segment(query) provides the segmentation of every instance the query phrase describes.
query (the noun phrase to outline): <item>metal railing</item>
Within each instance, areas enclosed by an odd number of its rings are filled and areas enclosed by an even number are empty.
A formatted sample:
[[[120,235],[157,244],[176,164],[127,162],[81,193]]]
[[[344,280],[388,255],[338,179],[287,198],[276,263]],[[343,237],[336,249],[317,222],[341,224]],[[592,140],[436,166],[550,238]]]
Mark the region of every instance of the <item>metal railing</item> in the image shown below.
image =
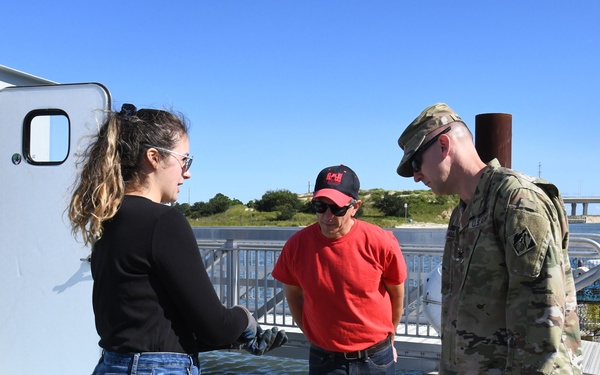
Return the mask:
[[[578,260],[574,266],[574,277],[576,290],[580,291],[594,283],[600,279],[600,234],[588,233],[590,234],[580,234],[571,236],[570,241],[569,256]],[[577,263],[581,264],[579,267]]]
[[[284,244],[282,241],[239,241],[228,239],[224,240],[198,241],[198,246],[206,266],[207,271],[218,295],[226,306],[243,305],[255,315],[259,323],[289,327],[296,327],[285,299],[283,285],[272,277],[271,273]],[[443,250],[443,245],[433,245],[403,244],[402,249],[408,269],[408,277],[405,283],[406,289],[405,293],[404,314],[397,335],[416,337],[438,337],[437,333],[429,323],[423,313],[423,305],[428,302],[423,298],[423,285],[428,275],[440,263]],[[600,259],[600,234],[579,234],[571,236],[569,254],[571,258],[586,259]],[[576,276],[576,284],[580,289],[600,279],[600,264]]]

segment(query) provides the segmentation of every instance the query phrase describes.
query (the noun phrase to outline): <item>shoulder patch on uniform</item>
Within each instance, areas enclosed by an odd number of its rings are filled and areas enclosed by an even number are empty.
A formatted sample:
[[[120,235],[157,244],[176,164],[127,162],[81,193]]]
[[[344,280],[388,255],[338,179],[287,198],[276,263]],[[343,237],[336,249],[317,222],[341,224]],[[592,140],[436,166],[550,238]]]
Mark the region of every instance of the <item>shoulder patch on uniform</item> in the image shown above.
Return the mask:
[[[512,238],[512,244],[515,252],[519,257],[523,254],[536,247],[536,243],[535,240],[527,227],[525,227],[519,232],[514,234]]]

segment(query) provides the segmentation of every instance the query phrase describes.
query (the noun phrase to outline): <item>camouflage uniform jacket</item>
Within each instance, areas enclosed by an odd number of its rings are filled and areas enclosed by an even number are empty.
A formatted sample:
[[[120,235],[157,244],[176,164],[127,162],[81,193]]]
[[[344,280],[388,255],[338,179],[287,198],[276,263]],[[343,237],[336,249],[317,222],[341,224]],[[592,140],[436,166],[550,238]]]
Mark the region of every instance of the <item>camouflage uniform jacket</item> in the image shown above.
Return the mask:
[[[484,172],[470,202],[461,202],[453,211],[447,231],[442,270],[442,354],[439,374],[582,374],[582,358],[575,288],[567,251],[568,229],[563,205],[557,210],[552,200],[539,185],[543,183],[555,192],[555,196],[562,205],[562,199],[554,185],[499,166],[498,160],[492,160]]]

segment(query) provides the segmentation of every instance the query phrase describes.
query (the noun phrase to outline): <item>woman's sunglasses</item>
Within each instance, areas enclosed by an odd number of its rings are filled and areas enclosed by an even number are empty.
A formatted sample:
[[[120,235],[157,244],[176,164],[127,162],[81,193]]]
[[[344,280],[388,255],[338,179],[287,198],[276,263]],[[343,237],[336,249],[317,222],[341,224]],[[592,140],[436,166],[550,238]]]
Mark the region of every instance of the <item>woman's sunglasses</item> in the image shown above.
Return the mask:
[[[192,164],[193,160],[193,156],[187,155],[182,154],[168,149],[148,144],[145,144],[146,147],[154,148],[161,151],[166,152],[174,156],[175,155],[183,157],[184,158],[180,160],[176,158],[179,162],[182,168],[183,172],[185,172],[189,170]]]
[[[352,200],[348,205],[341,207],[337,205],[333,204],[327,204],[318,200],[314,200],[311,202],[313,207],[317,213],[322,214],[326,212],[328,208],[334,216],[344,216],[350,207],[354,206],[355,200]]]

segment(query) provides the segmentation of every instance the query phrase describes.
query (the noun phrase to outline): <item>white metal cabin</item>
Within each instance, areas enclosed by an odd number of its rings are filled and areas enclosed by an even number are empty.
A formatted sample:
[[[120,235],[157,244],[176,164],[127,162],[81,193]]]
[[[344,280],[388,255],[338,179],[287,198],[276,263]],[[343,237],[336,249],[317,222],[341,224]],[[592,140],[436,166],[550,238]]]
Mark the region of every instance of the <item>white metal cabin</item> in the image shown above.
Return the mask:
[[[71,234],[66,212],[75,170],[75,154],[81,139],[95,129],[105,110],[110,108],[110,95],[102,85],[92,83],[61,85],[5,67],[0,65],[0,161],[2,202],[0,212],[0,226],[2,233],[0,250],[0,374],[30,373],[79,374],[91,372],[100,355],[93,317],[91,301],[92,281],[89,264],[85,259],[89,254],[89,250],[76,241]]]

